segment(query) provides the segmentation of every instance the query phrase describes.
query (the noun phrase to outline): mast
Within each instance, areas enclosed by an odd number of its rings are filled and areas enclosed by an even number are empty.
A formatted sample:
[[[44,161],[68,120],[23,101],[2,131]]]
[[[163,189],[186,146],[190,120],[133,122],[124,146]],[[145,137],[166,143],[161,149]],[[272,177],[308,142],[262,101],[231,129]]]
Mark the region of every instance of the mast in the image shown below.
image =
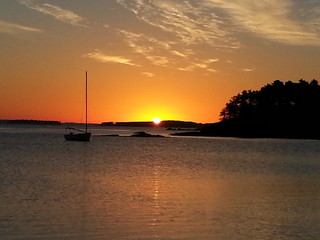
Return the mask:
[[[86,72],[86,134],[87,132],[87,120],[88,116],[87,111],[88,106],[87,101],[87,94],[88,96],[87,89],[87,70]]]

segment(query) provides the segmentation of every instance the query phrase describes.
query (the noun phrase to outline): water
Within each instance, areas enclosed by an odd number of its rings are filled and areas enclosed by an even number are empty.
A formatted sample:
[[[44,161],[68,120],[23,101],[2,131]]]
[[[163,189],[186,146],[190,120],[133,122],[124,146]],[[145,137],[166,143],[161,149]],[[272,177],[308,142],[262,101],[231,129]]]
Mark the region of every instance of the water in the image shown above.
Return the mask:
[[[151,239],[216,240],[227,239],[238,240],[259,239],[263,240],[300,239],[320,239],[320,141],[306,140],[207,138],[150,138],[102,137],[97,135],[113,133],[128,136],[133,131],[142,129],[114,128],[92,128],[94,135],[90,143],[63,141],[64,130],[60,127],[47,128],[24,126],[9,127],[4,125],[0,127],[0,239],[7,240],[29,239],[62,240],[82,240],[121,239],[144,240]],[[168,134],[162,128],[144,129],[146,132]]]

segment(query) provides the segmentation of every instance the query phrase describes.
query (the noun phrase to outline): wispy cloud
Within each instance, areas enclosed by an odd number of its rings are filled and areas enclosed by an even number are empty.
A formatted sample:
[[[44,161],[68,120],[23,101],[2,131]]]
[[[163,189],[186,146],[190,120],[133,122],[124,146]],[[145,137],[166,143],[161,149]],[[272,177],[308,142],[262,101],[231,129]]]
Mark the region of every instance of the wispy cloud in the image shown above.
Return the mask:
[[[115,63],[128,65],[133,66],[139,66],[139,65],[132,62],[133,61],[125,57],[117,56],[112,56],[106,55],[102,52],[100,50],[96,49],[94,52],[88,53],[82,56],[85,57],[90,58],[99,62],[106,63]]]
[[[146,23],[171,34],[181,43],[188,44],[200,44],[205,43],[216,47],[231,48],[238,48],[238,43],[231,36],[228,32],[223,29],[224,21],[215,14],[214,11],[208,11],[208,9],[204,8],[201,1],[187,1],[165,0],[146,1],[140,0],[117,0],[119,4],[131,11],[141,20]]]
[[[85,21],[85,19],[73,12],[69,10],[66,10],[58,6],[47,3],[36,3],[36,1],[32,0],[20,0],[20,4],[21,3],[29,8],[37,11],[43,14],[48,15],[49,15],[60,21],[76,26],[80,26],[84,27],[86,26]]]
[[[225,11],[229,15],[232,20],[234,25],[237,25],[246,31],[248,31],[267,39],[288,44],[297,45],[320,45],[320,18],[315,16],[308,19],[299,18],[299,8],[296,6],[297,2],[293,0],[261,0],[257,1],[247,0],[236,0],[232,1],[216,0],[205,0],[204,4],[210,8],[219,8]]]
[[[122,36],[127,45],[133,49],[133,52],[140,54],[148,60],[154,65],[190,72],[198,70],[204,70],[212,73],[217,71],[212,65],[220,59],[208,58],[208,53],[199,54],[199,50],[205,45],[213,48],[234,49],[239,48],[239,42],[234,38],[230,32],[226,31],[225,25],[229,21],[220,16],[203,4],[203,0],[197,1],[156,0],[152,1],[136,0],[117,0],[117,2],[130,11],[143,23],[153,27],[159,34],[155,37],[154,33],[134,33],[128,30],[117,30]]]
[[[129,30],[117,30],[122,36],[125,43],[136,53],[140,54],[155,65],[187,71],[204,70],[214,73],[218,71],[214,65],[219,59],[213,56],[221,51],[233,51],[241,47],[245,42],[241,43],[244,34],[266,40],[292,45],[320,45],[320,27],[319,4],[303,3],[296,0],[261,0],[257,1],[247,0],[186,0],[182,1],[172,0],[116,0],[120,5],[132,12],[141,23],[152,27],[152,32],[141,30],[141,32],[133,32]],[[241,70],[248,72],[255,71],[254,67]],[[201,49],[211,49],[211,52],[201,52]]]
[[[320,45],[320,26],[319,7],[317,1],[302,2],[294,0],[261,0],[257,1],[247,0],[235,0],[231,1],[221,0],[187,0],[183,1],[169,0],[155,0],[151,1],[137,0],[117,0],[117,2],[135,14],[141,21],[171,34],[177,38],[181,43],[188,44],[208,44],[214,47],[235,48],[239,48],[238,34],[242,32],[250,32],[263,38],[287,44],[298,45]]]
[[[0,33],[12,34],[16,34],[24,32],[42,32],[42,30],[40,29],[35,28],[22,25],[15,24],[0,20]]]
[[[184,71],[193,71],[197,69],[200,69],[205,70],[212,73],[217,72],[217,70],[213,68],[211,64],[219,61],[219,59],[195,59],[195,60],[191,62],[190,60],[189,65],[183,66],[185,67],[180,67],[179,70]]]
[[[124,30],[117,30],[119,34],[121,34],[124,41],[131,49],[132,47],[133,52],[141,55],[151,63],[158,66],[176,69],[183,71],[193,71],[197,69],[204,69],[213,72],[215,71],[210,67],[210,65],[220,60],[211,58],[207,59],[199,58],[195,56],[195,52],[190,48],[181,45],[174,41],[161,40],[145,34],[140,33],[140,34],[135,33]]]
[[[146,76],[151,78],[154,77],[154,74],[149,72],[142,72],[142,75]]]
[[[127,44],[128,46],[132,48],[135,53],[138,53],[142,55],[151,62],[155,65],[162,66],[166,66],[170,62],[167,56],[164,55],[164,51],[165,52],[172,48],[171,47],[169,42],[165,42],[144,34],[138,34],[123,30],[119,30],[119,33],[122,34],[124,40]]]
[[[255,71],[255,68],[244,68],[239,70],[242,70],[240,71],[247,72],[251,72]]]

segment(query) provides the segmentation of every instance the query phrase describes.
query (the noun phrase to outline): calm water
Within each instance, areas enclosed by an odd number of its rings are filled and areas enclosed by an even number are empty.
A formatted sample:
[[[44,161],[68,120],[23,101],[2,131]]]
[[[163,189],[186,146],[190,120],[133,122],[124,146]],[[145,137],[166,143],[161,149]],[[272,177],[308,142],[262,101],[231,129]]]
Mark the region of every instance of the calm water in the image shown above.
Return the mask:
[[[80,240],[121,239],[144,240],[150,239],[219,240],[229,239],[234,240],[259,239],[263,240],[312,239],[320,239],[320,141],[303,140],[241,139],[213,138],[138,138],[93,136],[91,142],[87,143],[63,141],[63,128],[32,128],[25,126],[16,128],[0,126],[0,239],[5,240],[13,239]],[[101,129],[97,128],[92,130],[94,134],[120,133],[129,136],[131,129]],[[163,132],[163,129],[144,129],[148,132]]]

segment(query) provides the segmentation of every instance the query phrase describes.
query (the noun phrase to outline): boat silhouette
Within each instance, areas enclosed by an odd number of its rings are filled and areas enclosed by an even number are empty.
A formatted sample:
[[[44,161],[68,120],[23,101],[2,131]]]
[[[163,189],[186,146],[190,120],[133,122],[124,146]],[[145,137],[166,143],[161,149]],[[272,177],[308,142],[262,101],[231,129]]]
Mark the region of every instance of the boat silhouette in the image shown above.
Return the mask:
[[[87,109],[88,111],[87,96],[88,96],[87,91],[88,93],[87,89],[88,75],[86,70],[85,86],[86,90],[86,116],[85,131],[71,127],[67,127],[66,130],[67,133],[64,135],[65,140],[70,141],[90,141],[91,136],[91,132],[88,132],[88,126],[87,122],[88,118]]]

